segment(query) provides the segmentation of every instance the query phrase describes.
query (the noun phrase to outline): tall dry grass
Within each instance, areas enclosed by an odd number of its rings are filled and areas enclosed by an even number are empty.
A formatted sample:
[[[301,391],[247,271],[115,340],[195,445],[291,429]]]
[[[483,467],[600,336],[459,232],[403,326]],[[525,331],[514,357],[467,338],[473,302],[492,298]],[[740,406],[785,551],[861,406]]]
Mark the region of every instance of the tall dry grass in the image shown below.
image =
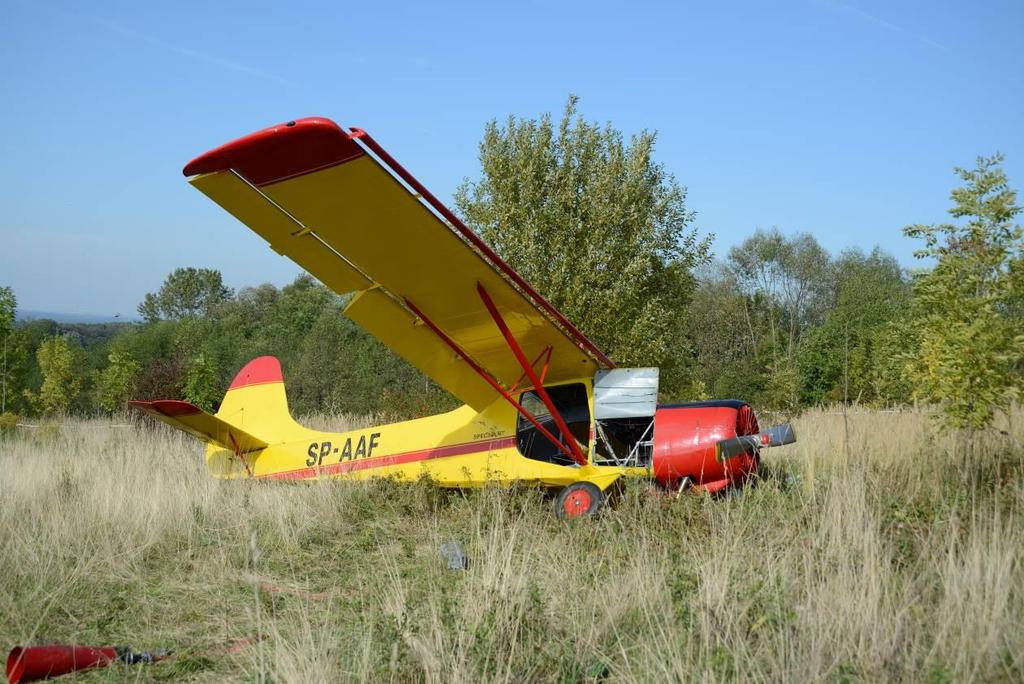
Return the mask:
[[[22,431],[0,442],[0,644],[58,641],[176,649],[175,657],[141,671],[118,668],[86,674],[84,680],[139,676],[155,679],[317,681],[720,681],[1019,681],[1024,679],[1024,456],[1021,411],[1007,424],[969,440],[940,435],[922,413],[851,413],[813,412],[796,421],[800,443],[766,455],[762,479],[739,495],[724,498],[652,496],[644,487],[630,487],[601,519],[565,523],[554,519],[542,494],[528,489],[446,492],[424,484],[357,483],[283,484],[214,481],[206,475],[194,440],[141,422],[120,430],[92,420]],[[437,548],[448,539],[460,542],[470,559],[468,571],[448,569]],[[342,428],[346,421],[322,415],[319,424]]]

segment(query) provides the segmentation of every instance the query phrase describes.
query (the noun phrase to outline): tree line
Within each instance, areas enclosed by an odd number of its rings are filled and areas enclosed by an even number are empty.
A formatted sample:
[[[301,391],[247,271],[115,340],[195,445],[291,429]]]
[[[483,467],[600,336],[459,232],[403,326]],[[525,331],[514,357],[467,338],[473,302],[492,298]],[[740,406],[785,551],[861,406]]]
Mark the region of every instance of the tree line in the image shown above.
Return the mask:
[[[463,182],[454,199],[458,212],[492,247],[620,365],[660,366],[664,401],[738,397],[764,408],[795,412],[804,407],[835,402],[888,406],[919,402],[935,405],[951,428],[980,428],[1019,398],[1024,360],[1024,246],[1015,191],[1009,186],[999,155],[979,158],[974,168],[954,170],[962,183],[952,191],[951,223],[906,226],[903,235],[918,242],[921,267],[909,272],[884,250],[852,248],[832,255],[811,235],[759,229],[718,259],[711,256],[712,238],[698,234],[684,188],[654,157],[656,134],[645,131],[628,139],[614,127],[585,121],[571,97],[557,123],[551,116],[488,123],[480,147],[481,177]],[[265,284],[232,291],[214,269],[178,268],[157,292],[146,294],[138,308],[142,323],[68,325],[46,320],[15,322],[16,298],[11,288],[0,288],[0,335],[3,341],[3,411],[6,415],[89,414],[120,412],[129,398],[181,398],[214,410],[235,373],[248,359],[268,353],[281,358],[292,411],[370,413],[412,418],[456,406],[454,399],[343,316],[345,300],[305,274],[283,288]]]

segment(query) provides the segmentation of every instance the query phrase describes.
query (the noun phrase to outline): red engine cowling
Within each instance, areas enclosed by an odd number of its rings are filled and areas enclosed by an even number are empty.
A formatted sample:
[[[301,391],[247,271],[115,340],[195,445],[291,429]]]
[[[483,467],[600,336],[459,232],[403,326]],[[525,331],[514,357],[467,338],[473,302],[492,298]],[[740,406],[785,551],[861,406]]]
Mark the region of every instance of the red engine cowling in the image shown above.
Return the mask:
[[[759,456],[753,449],[722,461],[716,460],[716,443],[736,436],[757,434],[759,430],[757,419],[751,407],[743,401],[726,400],[659,406],[655,414],[653,466],[654,478],[666,488],[676,488],[687,478],[698,488],[712,493],[731,485],[741,485],[758,468]]]

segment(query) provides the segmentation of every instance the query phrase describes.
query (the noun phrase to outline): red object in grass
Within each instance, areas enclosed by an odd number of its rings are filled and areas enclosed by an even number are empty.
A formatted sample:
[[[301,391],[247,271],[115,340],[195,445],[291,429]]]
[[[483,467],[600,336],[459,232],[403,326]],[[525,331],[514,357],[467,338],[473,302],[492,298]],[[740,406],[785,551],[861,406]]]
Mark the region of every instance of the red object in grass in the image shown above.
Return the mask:
[[[94,647],[71,645],[43,645],[39,646],[14,647],[9,654],[6,665],[6,673],[9,684],[41,680],[91,668],[107,666],[119,658],[114,647]]]

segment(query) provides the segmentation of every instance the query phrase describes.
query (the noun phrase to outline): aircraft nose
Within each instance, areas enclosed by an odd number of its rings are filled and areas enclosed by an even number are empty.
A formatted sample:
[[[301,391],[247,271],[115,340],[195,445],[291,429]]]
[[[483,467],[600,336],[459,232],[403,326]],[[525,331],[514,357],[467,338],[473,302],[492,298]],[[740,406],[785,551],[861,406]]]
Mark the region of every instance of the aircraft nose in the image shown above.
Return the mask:
[[[662,406],[655,416],[655,448],[652,466],[655,479],[666,488],[676,488],[686,479],[702,489],[713,491],[732,485],[742,484],[758,468],[759,460],[756,448],[745,449],[737,453],[722,453],[715,447],[721,441],[735,438],[739,435],[756,434],[758,430],[757,422],[749,405],[740,401],[717,401]]]

